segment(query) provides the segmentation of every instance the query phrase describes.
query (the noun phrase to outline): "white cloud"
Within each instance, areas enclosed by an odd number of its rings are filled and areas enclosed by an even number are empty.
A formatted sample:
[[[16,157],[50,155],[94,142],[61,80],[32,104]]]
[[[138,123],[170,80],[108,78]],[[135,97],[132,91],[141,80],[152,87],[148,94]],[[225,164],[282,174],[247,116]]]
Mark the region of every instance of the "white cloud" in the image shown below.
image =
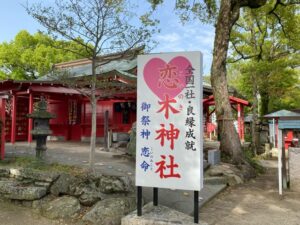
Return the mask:
[[[181,38],[180,38],[179,34],[173,32],[173,33],[163,35],[161,34],[156,37],[158,41],[170,42],[171,43],[179,42]]]
[[[174,5],[173,1],[165,1],[166,3],[161,5],[155,13],[157,17],[160,21],[159,28],[161,32],[153,37],[158,43],[156,48],[152,50],[153,53],[166,52],[191,51],[201,51],[203,54],[203,58],[204,74],[208,74],[211,66],[213,49],[214,35],[215,31],[213,26],[209,25],[204,25],[198,20],[192,20],[187,22],[183,25],[180,20],[178,16],[174,12]]]

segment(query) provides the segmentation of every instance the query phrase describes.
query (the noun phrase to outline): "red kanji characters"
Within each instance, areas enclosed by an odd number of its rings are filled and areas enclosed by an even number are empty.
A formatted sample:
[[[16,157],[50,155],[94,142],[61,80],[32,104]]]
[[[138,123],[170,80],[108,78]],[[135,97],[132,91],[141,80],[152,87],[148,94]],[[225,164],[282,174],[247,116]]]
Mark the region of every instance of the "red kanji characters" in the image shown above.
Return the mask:
[[[170,155],[169,154],[170,164],[166,165],[166,157],[165,155],[161,155],[162,160],[158,162],[155,163],[158,167],[155,173],[159,173],[159,175],[161,179],[166,178],[171,178],[171,177],[175,178],[179,178],[181,177],[179,173],[174,173],[174,168],[178,168],[179,167],[177,163],[176,165],[174,162],[174,156]],[[165,173],[167,169],[169,170],[169,173]]]
[[[156,130],[156,133],[158,133],[158,135],[155,139],[155,140],[160,139],[160,145],[163,146],[164,146],[165,138],[170,141],[170,147],[173,151],[174,147],[174,140],[178,139],[178,138],[180,131],[179,129],[173,127],[175,126],[171,123],[170,126],[170,130],[166,130],[164,124],[160,124],[162,128],[158,130]]]
[[[167,95],[165,95],[165,101],[157,102],[162,106],[157,113],[162,112],[164,109],[165,113],[164,115],[167,120],[169,117],[169,111],[170,109],[173,114],[179,113],[179,110],[175,109],[172,105],[171,107],[171,103],[176,103],[178,102],[174,99],[169,99],[169,96]]]
[[[167,63],[166,68],[164,68],[159,70],[160,74],[159,82],[158,83],[158,87],[164,86],[171,89],[178,88],[179,84],[179,80],[177,77],[177,68],[174,66],[172,66],[168,64]]]

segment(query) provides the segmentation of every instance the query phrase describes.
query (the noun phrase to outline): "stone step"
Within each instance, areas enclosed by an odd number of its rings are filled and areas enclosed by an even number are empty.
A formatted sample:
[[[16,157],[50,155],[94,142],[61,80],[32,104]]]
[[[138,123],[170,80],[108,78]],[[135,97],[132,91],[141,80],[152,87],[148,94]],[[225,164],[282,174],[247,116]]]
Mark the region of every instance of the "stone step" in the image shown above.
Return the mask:
[[[194,191],[173,190],[160,188],[158,192],[158,200],[159,204],[166,206],[189,215],[193,215],[193,203]],[[204,188],[200,191],[199,196],[199,208],[205,204],[212,199],[228,186],[225,184],[204,184]],[[152,200],[152,196],[153,189],[151,188],[143,187],[143,196],[146,203],[151,202]]]
[[[204,180],[204,184],[207,185],[227,185],[227,178],[225,177],[205,177]]]
[[[5,198],[19,200],[36,200],[41,198],[45,196],[47,191],[47,187],[24,186],[21,182],[13,181],[0,181],[0,195]]]
[[[142,208],[142,216],[137,216],[137,212],[135,211],[134,211],[125,217],[122,218],[122,225],[157,225],[155,224],[164,225],[192,225],[194,224],[193,219],[194,218],[190,216],[167,207],[159,205],[160,206],[153,206],[153,205],[152,201]],[[208,225],[205,222],[200,220],[199,223],[201,225]]]

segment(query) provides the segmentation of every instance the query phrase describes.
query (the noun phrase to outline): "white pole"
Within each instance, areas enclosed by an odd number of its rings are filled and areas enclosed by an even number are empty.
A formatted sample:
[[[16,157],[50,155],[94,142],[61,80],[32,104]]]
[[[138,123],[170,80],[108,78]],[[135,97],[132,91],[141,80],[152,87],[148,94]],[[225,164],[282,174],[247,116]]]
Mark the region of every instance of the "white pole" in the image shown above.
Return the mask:
[[[283,142],[282,137],[283,139],[282,134],[282,130],[280,129],[278,129],[278,175],[279,191],[279,195],[282,195],[282,144]]]
[[[273,135],[272,133],[273,137],[273,141],[272,139],[273,143],[274,148],[276,145],[275,141],[276,142],[275,134],[276,136],[275,125],[275,120],[273,117]]]

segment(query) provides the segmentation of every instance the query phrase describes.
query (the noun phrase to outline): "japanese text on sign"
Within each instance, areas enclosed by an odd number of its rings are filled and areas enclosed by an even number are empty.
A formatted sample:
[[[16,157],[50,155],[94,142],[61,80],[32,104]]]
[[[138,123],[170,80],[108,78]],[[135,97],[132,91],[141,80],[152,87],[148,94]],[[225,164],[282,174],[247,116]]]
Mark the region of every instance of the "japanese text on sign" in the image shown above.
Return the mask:
[[[202,187],[202,153],[203,149],[202,130],[202,103],[201,52],[184,52],[182,53],[176,53],[143,55],[138,57],[138,67],[137,136],[136,163],[136,186],[142,186],[194,190],[200,190]]]

